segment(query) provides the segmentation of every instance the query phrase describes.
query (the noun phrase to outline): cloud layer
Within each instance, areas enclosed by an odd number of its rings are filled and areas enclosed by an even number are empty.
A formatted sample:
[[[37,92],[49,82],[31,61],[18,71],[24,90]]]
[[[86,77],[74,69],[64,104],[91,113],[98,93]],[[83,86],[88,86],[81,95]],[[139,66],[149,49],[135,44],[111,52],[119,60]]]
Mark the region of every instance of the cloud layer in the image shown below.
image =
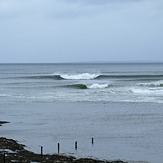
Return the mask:
[[[163,0],[114,0],[32,0],[0,0],[0,54],[1,62],[64,62],[87,61],[158,61],[163,60],[163,48],[161,44],[163,41],[163,35],[162,31],[163,23]]]

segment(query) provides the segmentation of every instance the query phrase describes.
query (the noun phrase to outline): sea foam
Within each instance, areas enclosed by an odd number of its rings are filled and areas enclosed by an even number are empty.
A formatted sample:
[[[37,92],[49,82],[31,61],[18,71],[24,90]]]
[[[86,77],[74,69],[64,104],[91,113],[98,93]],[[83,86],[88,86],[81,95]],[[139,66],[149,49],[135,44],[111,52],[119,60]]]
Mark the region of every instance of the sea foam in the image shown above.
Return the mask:
[[[93,84],[87,87],[90,89],[98,89],[107,88],[108,86],[108,84]]]
[[[64,74],[66,75],[62,74],[64,75],[60,75],[63,79],[74,80],[89,80],[97,78],[99,75],[95,74],[83,73],[82,74],[70,75]]]

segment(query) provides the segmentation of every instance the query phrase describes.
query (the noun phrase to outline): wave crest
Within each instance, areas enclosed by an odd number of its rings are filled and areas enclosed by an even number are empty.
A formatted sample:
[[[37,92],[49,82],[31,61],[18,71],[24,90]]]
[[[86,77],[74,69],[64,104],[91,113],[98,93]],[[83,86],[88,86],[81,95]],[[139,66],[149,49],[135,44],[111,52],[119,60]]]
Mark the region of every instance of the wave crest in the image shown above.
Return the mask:
[[[64,74],[66,75],[61,75],[60,74],[61,78],[71,80],[89,80],[97,78],[99,75],[95,74],[83,73],[82,74],[70,75]]]
[[[144,86],[153,87],[163,87],[163,81],[156,81],[158,82],[148,83],[141,83],[140,86]]]

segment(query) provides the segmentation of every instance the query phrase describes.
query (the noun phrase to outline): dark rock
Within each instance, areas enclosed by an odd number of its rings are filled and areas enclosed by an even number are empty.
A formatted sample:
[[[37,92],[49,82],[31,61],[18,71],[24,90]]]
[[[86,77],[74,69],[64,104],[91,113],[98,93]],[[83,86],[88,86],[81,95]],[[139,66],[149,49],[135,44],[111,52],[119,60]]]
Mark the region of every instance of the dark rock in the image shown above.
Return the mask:
[[[6,123],[10,123],[11,122],[4,121],[0,121],[0,126],[1,126]]]

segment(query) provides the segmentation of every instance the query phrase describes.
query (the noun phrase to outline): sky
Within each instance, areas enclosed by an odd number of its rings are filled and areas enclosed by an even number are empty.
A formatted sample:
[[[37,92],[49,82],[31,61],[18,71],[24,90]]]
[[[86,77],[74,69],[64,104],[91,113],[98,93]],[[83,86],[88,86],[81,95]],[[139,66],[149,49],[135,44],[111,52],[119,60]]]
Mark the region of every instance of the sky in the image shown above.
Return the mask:
[[[0,0],[0,63],[22,63],[65,62],[163,62],[163,0]]]

